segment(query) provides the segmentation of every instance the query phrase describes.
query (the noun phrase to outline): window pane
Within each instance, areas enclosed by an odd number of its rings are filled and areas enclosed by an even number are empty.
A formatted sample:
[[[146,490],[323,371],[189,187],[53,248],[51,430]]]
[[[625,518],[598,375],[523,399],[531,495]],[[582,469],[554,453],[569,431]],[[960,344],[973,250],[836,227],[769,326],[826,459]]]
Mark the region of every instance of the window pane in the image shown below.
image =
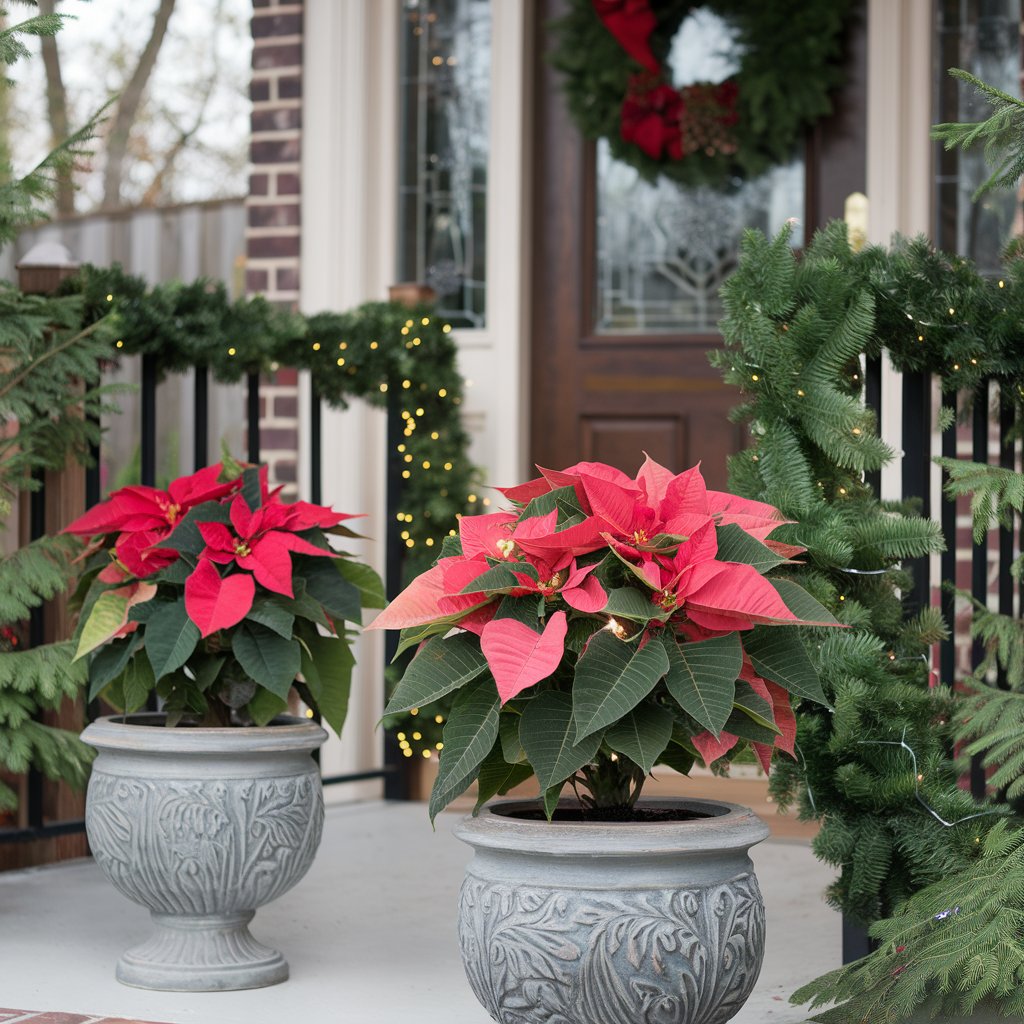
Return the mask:
[[[490,91],[490,0],[402,0],[400,111],[399,279],[427,283],[438,293],[439,312],[456,326],[485,326],[486,240],[486,202]]]
[[[597,290],[596,330],[605,333],[713,333],[723,313],[717,288],[735,267],[741,233],[752,226],[772,235],[790,218],[796,219],[793,246],[802,246],[801,218],[804,210],[804,164],[802,158],[753,180],[722,190],[681,186],[663,177],[653,184],[643,180],[633,168],[611,158],[606,142],[598,145],[597,184]],[[702,81],[722,81],[737,68],[726,55],[731,38],[728,25],[704,7],[687,18],[673,43],[670,59],[676,86]]]
[[[972,87],[947,75],[947,68],[961,67],[1002,91],[1021,97],[1021,0],[937,0],[938,47],[935,121],[941,122],[974,121],[987,117],[991,110]],[[937,219],[935,241],[940,248],[955,251],[974,260],[982,272],[998,272],[1000,251],[1012,237],[1024,231],[1018,199],[1013,189],[989,192],[976,204],[971,198],[976,188],[990,176],[992,168],[985,162],[982,147],[945,152],[939,144],[936,159]]]

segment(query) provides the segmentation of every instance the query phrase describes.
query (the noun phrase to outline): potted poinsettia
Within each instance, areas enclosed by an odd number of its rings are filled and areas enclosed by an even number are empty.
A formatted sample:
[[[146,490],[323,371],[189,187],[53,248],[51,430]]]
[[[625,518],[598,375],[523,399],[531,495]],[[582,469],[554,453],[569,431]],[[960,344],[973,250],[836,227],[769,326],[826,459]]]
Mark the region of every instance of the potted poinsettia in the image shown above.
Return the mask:
[[[347,707],[353,661],[349,623],[359,623],[362,606],[382,607],[382,585],[373,571],[332,547],[330,534],[354,535],[342,524],[351,516],[304,502],[285,503],[267,484],[266,467],[210,466],[161,489],[143,486],[123,487],[67,528],[88,539],[78,595],[77,657],[89,659],[90,699],[101,696],[125,713],[92,723],[82,737],[99,751],[88,787],[86,825],[95,859],[122,893],[150,909],[157,930],[148,941],[124,954],[117,967],[118,980],[139,987],[179,990],[212,990],[257,987],[286,979],[289,967],[281,954],[256,942],[246,928],[256,909],[291,887],[306,873],[319,843],[323,811],[318,769],[311,756],[327,736],[315,721],[286,715],[292,690],[340,734]],[[156,696],[162,711],[137,713]]]
[[[634,478],[601,463],[583,463],[501,491],[511,507],[491,515],[464,517],[434,566],[411,583],[371,625],[402,630],[401,648],[419,646],[386,711],[394,713],[453,694],[430,811],[432,817],[476,781],[479,811],[485,801],[536,775],[541,799],[492,804],[456,830],[477,852],[462,890],[460,932],[467,972],[476,994],[497,1021],[541,1020],[542,1011],[567,1024],[648,1019],[651,1004],[665,1023],[727,1021],[749,996],[763,956],[763,908],[747,852],[768,830],[746,809],[710,801],[676,800],[653,805],[638,799],[645,780],[658,765],[685,772],[699,759],[709,765],[749,744],[767,771],[775,752],[794,753],[793,699],[825,701],[801,634],[808,626],[836,626],[833,616],[792,579],[791,565],[802,549],[772,536],[785,524],[775,508],[707,488],[698,467],[676,475],[648,458]]]

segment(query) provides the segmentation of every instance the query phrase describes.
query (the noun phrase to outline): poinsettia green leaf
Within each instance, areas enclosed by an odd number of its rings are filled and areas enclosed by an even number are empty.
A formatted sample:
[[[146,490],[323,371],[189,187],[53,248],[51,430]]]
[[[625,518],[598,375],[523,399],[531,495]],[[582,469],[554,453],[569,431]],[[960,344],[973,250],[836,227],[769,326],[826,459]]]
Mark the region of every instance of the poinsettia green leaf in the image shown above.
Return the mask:
[[[286,639],[291,639],[294,629],[294,614],[285,608],[282,603],[270,598],[259,596],[253,601],[252,606],[246,616],[247,620],[261,624]]]
[[[260,478],[260,471],[258,466],[252,466],[245,469],[242,474],[241,494],[250,510],[254,511],[260,507],[262,498],[262,488]]]
[[[360,591],[358,587],[340,574],[333,564],[333,559],[311,556],[293,556],[293,565],[297,575],[304,577],[306,594],[320,603],[333,618],[346,620],[359,624],[361,619]]]
[[[383,582],[377,572],[371,567],[365,564],[346,557],[340,557],[332,560],[332,564],[337,572],[356,587],[360,594],[360,602],[363,608],[381,609],[385,607],[387,603]]]
[[[102,592],[93,604],[79,635],[78,645],[74,659],[79,659],[113,638],[118,631],[127,624],[130,610],[133,606],[147,602],[153,598],[157,591],[157,585],[146,582],[138,582]]]
[[[481,764],[493,747],[498,735],[499,706],[497,692],[486,678],[460,691],[455,698],[443,731],[443,744],[437,778],[431,792],[428,810],[431,821],[457,796],[465,790],[474,778]]]
[[[440,620],[402,628],[399,635],[400,641],[392,661],[397,661],[400,655],[410,648],[419,647],[425,640],[438,635],[443,636],[451,631],[452,627],[463,617],[463,613],[452,615]]]
[[[631,620],[645,623],[655,619],[665,620],[671,613],[655,605],[644,592],[632,587],[621,587],[608,590],[608,602],[602,610],[604,614],[617,618]]]
[[[210,655],[205,653],[190,660],[189,667],[193,673],[195,687],[201,692],[207,691],[217,679],[227,659],[225,655]]]
[[[687,750],[671,741],[659,756],[655,765],[663,765],[684,775],[688,774],[694,764],[695,756]]]
[[[227,505],[223,505],[218,501],[208,501],[195,506],[179,521],[169,536],[161,540],[158,546],[196,557],[206,549],[206,543],[199,531],[197,524],[201,522],[230,524],[230,517]]]
[[[509,763],[520,763],[527,758],[519,736],[520,715],[506,713],[501,715],[499,726],[499,736],[501,744],[503,759]]]
[[[744,635],[743,644],[757,674],[778,684],[796,697],[802,697],[826,706],[830,706],[822,688],[820,679],[809,657],[798,627],[779,626],[775,627],[758,627]]]
[[[124,672],[119,678],[121,693],[121,706],[125,713],[131,713],[145,706],[155,686],[156,682],[153,671],[148,659],[137,657],[130,660]]]
[[[387,705],[385,716],[425,705],[475,680],[487,670],[487,663],[476,636],[466,633],[461,633],[448,638],[432,637],[411,661]],[[494,691],[497,700],[496,687]]]
[[[286,699],[300,668],[300,645],[297,641],[285,639],[261,624],[242,621],[232,638],[232,650],[242,668],[252,680],[268,689],[282,699]]]
[[[259,687],[253,697],[246,706],[248,713],[254,724],[261,726],[266,725],[280,714],[284,713],[288,707],[288,702],[265,688]]]
[[[544,611],[544,598],[539,595],[527,595],[522,597],[507,596],[502,599],[494,616],[495,620],[511,618],[521,622],[537,632],[541,631],[539,620]]]
[[[654,765],[670,742],[673,726],[673,717],[670,711],[651,702],[642,702],[623,718],[608,727],[604,735],[604,742],[615,751],[627,757],[642,769],[645,774],[650,774]]]
[[[716,527],[718,549],[716,557],[719,561],[744,563],[753,566],[758,572],[764,574],[787,560],[753,537],[735,523]]]
[[[771,703],[763,698],[753,690],[749,683],[742,679],[737,681],[734,708],[746,714],[755,724],[776,734],[781,734],[781,730],[776,725]]]
[[[463,553],[461,539],[457,534],[453,536],[449,535],[444,537],[442,543],[439,558],[442,559],[450,557],[461,556]]]
[[[742,667],[743,648],[737,635],[733,633],[699,642],[679,644],[671,637],[663,636],[662,640],[669,658],[670,666],[665,685],[678,704],[702,726],[717,737],[731,713],[734,700],[736,680]]]
[[[669,661],[664,645],[654,640],[641,649],[620,640],[608,631],[601,631],[592,641],[576,664],[572,701],[577,742],[624,717],[646,696],[669,670]]]
[[[123,672],[129,660],[141,646],[143,635],[136,631],[125,639],[114,641],[99,648],[92,657],[89,664],[89,682],[88,701],[94,700],[108,683]]]
[[[352,671],[355,661],[348,644],[341,638],[311,632],[303,636],[303,643],[300,647],[300,668],[316,704],[315,708],[339,737],[348,713]]]
[[[806,623],[822,625],[839,625],[838,621],[832,613],[815,599],[801,586],[790,580],[779,578],[770,578],[770,582],[791,612]]]
[[[546,818],[549,822],[552,820],[558,805],[565,782],[563,781],[555,784],[544,791],[543,798],[544,811]]]
[[[594,732],[576,743],[572,696],[558,691],[547,690],[530,699],[523,713],[520,724],[520,739],[529,761],[538,779],[542,792],[569,778],[584,765],[592,761],[601,743],[601,732]]]
[[[478,797],[472,813],[477,814],[486,801],[497,795],[504,795],[512,788],[532,777],[533,773],[529,765],[521,762],[513,763],[507,762],[502,754],[502,745],[497,743],[480,766],[477,778]]]
[[[145,650],[157,680],[181,667],[193,653],[200,638],[199,630],[189,618],[183,597],[162,609],[162,613],[148,621],[145,628]]]
[[[753,743],[760,743],[772,746],[778,733],[756,722],[742,710],[734,709],[725,726],[723,731]]]
[[[294,595],[291,599],[284,595],[274,594],[260,597],[265,601],[276,605],[295,617],[307,620],[330,629],[332,625],[331,621],[320,604],[305,592],[305,581],[297,578],[294,582]]]
[[[561,528],[563,518],[584,514],[573,486],[565,486],[545,493],[533,499],[528,503],[519,516],[520,520],[544,516],[557,509],[559,513],[557,523]]]
[[[521,587],[521,583],[513,573],[512,568],[507,564],[502,563],[491,567],[465,586],[460,592],[464,594],[490,594],[510,590]]]
[[[565,648],[579,655],[593,636],[606,625],[605,620],[586,616],[576,616],[569,619],[568,628],[565,640]]]

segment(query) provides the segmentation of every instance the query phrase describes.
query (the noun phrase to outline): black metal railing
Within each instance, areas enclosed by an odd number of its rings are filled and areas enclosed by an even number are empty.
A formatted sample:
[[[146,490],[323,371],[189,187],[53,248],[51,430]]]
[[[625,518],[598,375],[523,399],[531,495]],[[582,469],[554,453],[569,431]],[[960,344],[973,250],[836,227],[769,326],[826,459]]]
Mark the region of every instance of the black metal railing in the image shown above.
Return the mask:
[[[385,577],[387,597],[394,597],[402,587],[405,548],[395,525],[401,505],[402,479],[398,450],[402,427],[399,404],[396,399],[388,403]],[[44,777],[34,769],[28,775],[24,802],[26,827],[0,828],[0,844],[28,842],[84,832],[84,821],[80,819],[46,822]],[[156,486],[158,437],[157,422],[158,385],[155,361],[151,356],[142,356],[139,402],[140,483]],[[387,799],[408,799],[409,792],[396,739],[385,732],[382,767],[322,777],[325,787],[375,779],[383,779]],[[194,371],[195,414],[192,465],[196,471],[209,463],[210,390],[208,369],[198,366]],[[315,391],[311,395],[308,452],[308,472],[310,500],[318,504],[322,499],[322,403]],[[255,463],[260,460],[260,376],[252,372],[245,377],[246,441],[248,461]],[[41,487],[29,496],[30,534],[33,540],[45,534],[46,481],[40,480]],[[94,448],[85,476],[85,508],[97,504],[102,496],[100,468],[101,451]],[[44,643],[43,609],[35,610],[29,624],[29,643],[34,646]],[[397,646],[397,635],[388,631],[385,641],[386,662],[390,662]],[[87,708],[86,718],[91,721],[99,711],[95,702]]]
[[[941,685],[954,686],[959,674],[977,669],[985,655],[983,643],[971,640],[968,628],[960,628],[956,610],[957,571],[969,550],[971,598],[985,604],[997,593],[1000,613],[1014,614],[1014,584],[1010,569],[1016,553],[1013,527],[1001,527],[998,534],[998,553],[991,551],[987,537],[961,546],[962,531],[957,512],[966,512],[966,503],[950,498],[945,491],[948,473],[941,471],[942,495],[937,512],[945,547],[938,561],[938,579],[933,578],[933,562],[925,556],[907,564],[915,586],[903,603],[909,615],[937,599],[949,631],[938,650],[938,680]],[[977,463],[989,464],[993,439],[998,438],[998,465],[1009,470],[1017,466],[1014,402],[1004,401],[999,382],[985,381],[972,395],[942,394],[939,407],[950,422],[940,432],[940,451],[944,458],[958,457],[958,440],[966,440],[967,426],[963,421],[969,410],[970,458]],[[906,373],[899,382],[902,398],[902,440],[901,487],[903,496],[919,498],[923,515],[935,514],[930,498],[933,475],[932,445],[938,426],[934,376],[923,373]],[[864,927],[844,918],[842,933],[843,962],[848,964],[868,954],[874,946]],[[883,378],[880,360],[873,359],[866,366],[865,399],[881,421]],[[974,797],[983,798],[986,791],[986,777],[979,758],[973,759],[970,770],[970,786]],[[869,474],[868,481],[880,494],[880,473]],[[990,583],[993,554],[997,562],[997,582],[994,589]],[[1019,550],[1024,550],[1024,520],[1017,538]],[[1024,608],[1024,584],[1022,580],[1019,607]],[[996,399],[1000,408],[997,416],[991,412]]]

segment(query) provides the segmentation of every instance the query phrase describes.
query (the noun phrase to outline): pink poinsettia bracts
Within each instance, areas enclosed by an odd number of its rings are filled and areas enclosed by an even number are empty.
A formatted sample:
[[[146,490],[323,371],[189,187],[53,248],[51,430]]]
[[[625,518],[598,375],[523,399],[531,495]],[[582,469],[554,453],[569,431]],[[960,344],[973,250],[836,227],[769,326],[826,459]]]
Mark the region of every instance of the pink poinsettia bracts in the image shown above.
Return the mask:
[[[592,640],[606,629],[631,646],[630,658],[650,643],[684,645],[747,633],[761,626],[809,624],[791,609],[765,570],[794,558],[803,548],[771,540],[771,534],[786,522],[773,506],[708,489],[698,466],[676,475],[648,457],[634,478],[601,463],[582,462],[563,470],[542,469],[538,478],[500,492],[518,508],[460,519],[458,543],[392,601],[369,628],[416,628],[420,637],[460,630],[476,636],[502,707],[556,677],[565,685],[578,658],[585,656]],[[778,682],[756,675],[745,653],[739,676],[762,701],[778,732],[774,744],[752,744],[766,768],[775,748],[792,755],[795,723],[788,693]],[[692,745],[708,763],[728,753],[740,739],[721,728],[693,733]],[[720,531],[732,526],[749,538],[740,545],[732,534],[730,550],[762,566],[722,558]],[[583,638],[570,654],[566,644],[571,624]],[[823,624],[835,624],[823,609]],[[651,657],[640,660],[645,665],[658,663]]]

